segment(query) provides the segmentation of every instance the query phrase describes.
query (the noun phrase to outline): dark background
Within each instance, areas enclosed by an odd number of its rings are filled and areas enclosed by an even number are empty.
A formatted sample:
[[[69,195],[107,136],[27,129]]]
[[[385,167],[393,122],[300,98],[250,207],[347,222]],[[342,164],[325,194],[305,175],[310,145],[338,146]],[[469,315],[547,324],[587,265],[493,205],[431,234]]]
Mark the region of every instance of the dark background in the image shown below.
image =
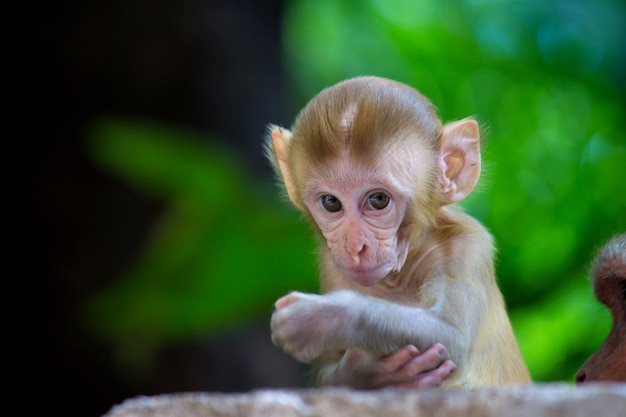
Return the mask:
[[[299,368],[270,345],[267,318],[219,337],[196,340],[159,354],[156,368],[148,376],[127,377],[113,366],[111,347],[90,338],[79,324],[80,304],[131,264],[163,205],[95,167],[85,154],[85,134],[92,120],[102,115],[161,121],[212,136],[244,157],[250,170],[266,177],[270,174],[260,148],[267,121],[289,121],[283,98],[283,71],[280,52],[280,25],[282,1],[105,1],[41,3],[13,15],[22,25],[9,42],[17,58],[10,64],[17,69],[14,79],[5,80],[12,100],[6,104],[14,137],[5,139],[19,143],[19,157],[8,163],[10,181],[26,179],[10,197],[10,207],[21,220],[15,246],[22,256],[15,280],[24,285],[18,294],[21,324],[20,335],[12,343],[25,356],[14,370],[23,390],[33,397],[34,406],[47,415],[98,416],[128,396],[174,391],[198,390],[243,391],[260,386],[289,386],[303,383]]]

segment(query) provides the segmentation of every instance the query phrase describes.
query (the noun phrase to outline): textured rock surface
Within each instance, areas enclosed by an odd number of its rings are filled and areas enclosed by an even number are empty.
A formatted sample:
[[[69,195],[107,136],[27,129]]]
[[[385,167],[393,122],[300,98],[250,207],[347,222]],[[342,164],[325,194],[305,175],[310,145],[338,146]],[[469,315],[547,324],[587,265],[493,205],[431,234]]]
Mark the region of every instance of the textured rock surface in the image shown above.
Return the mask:
[[[602,384],[580,387],[558,384],[548,384],[525,387],[514,387],[467,390],[439,389],[423,391],[394,390],[390,389],[378,391],[355,391],[338,388],[299,390],[262,390],[238,394],[202,393],[182,393],[129,399],[111,409],[105,417],[222,417],[247,416],[251,417],[270,416],[274,417],[353,416],[357,417],[378,416],[392,417],[419,416],[440,417],[461,416],[554,417],[558,416],[587,417],[626,417],[626,384]]]

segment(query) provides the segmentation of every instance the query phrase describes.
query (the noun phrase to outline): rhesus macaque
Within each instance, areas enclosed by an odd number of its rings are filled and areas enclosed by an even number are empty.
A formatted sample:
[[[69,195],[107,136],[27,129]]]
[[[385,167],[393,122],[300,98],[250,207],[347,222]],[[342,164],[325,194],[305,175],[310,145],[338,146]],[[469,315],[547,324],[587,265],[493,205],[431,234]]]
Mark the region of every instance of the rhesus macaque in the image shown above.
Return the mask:
[[[626,232],[612,238],[598,253],[592,263],[591,272],[595,296],[612,311],[613,322],[611,331],[596,353],[590,356],[577,373],[576,378],[577,383],[582,383],[602,381],[615,381],[626,382]]]
[[[290,201],[312,222],[323,243],[320,248],[321,295],[293,292],[277,300],[271,324],[273,342],[302,363],[316,362],[313,371],[317,384],[373,388],[385,386],[418,387],[442,384],[467,387],[530,382],[530,378],[516,342],[494,274],[492,237],[477,221],[452,206],[472,192],[481,171],[479,129],[476,121],[467,119],[442,126],[431,103],[411,86],[376,77],[357,77],[330,87],[317,94],[298,115],[291,131],[271,125],[267,145],[269,157],[283,181]],[[444,370],[437,383],[424,378],[420,352],[443,356],[451,358],[433,372]],[[442,360],[429,360],[435,366]]]

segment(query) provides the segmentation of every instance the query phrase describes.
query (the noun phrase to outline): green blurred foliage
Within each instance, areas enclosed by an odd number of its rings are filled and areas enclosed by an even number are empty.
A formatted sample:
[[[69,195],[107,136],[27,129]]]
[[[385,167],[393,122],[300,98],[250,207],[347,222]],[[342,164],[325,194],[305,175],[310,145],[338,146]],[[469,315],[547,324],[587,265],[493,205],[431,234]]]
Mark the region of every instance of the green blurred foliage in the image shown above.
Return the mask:
[[[120,362],[133,369],[149,366],[151,356],[160,346],[209,332],[217,332],[235,324],[269,314],[276,299],[290,290],[317,291],[316,264],[312,235],[296,213],[283,202],[275,188],[255,181],[244,174],[245,170],[222,149],[202,145],[203,141],[189,133],[143,123],[113,120],[99,122],[93,127],[90,152],[98,164],[124,178],[150,196],[167,202],[167,210],[155,227],[137,263],[87,305],[86,324],[102,338],[113,342]]]
[[[493,231],[498,249],[498,276],[524,356],[535,380],[571,380],[584,359],[599,346],[610,328],[610,315],[592,296],[586,269],[597,247],[615,233],[626,230],[626,195],[623,183],[626,161],[626,147],[623,74],[626,57],[624,50],[626,8],[618,1],[512,1],[368,0],[357,3],[349,0],[292,1],[285,22],[285,58],[291,70],[294,103],[300,107],[319,90],[346,78],[362,75],[376,75],[395,79],[414,86],[433,101],[445,122],[474,115],[483,126],[485,167],[478,190],[461,205]]]
[[[485,168],[478,191],[462,203],[466,210],[484,223],[494,235],[498,249],[497,272],[519,342],[535,381],[572,380],[577,367],[599,346],[610,328],[610,315],[592,296],[586,269],[596,249],[612,235],[626,229],[626,200],[623,183],[626,161],[625,107],[623,79],[626,7],[619,1],[558,1],[341,0],[290,0],[284,14],[284,58],[289,71],[293,114],[321,89],[345,78],[368,74],[392,78],[416,87],[436,104],[444,122],[473,115],[481,122],[486,139],[484,153]],[[280,201],[278,188],[248,177],[236,161],[222,150],[203,145],[185,133],[135,123],[109,122],[94,127],[92,154],[100,166],[125,178],[146,193],[168,202],[168,207],[136,265],[88,304],[90,326],[117,346],[123,360],[136,360],[165,343],[220,329],[271,312],[272,302],[290,289],[317,290],[313,234],[287,205]]]

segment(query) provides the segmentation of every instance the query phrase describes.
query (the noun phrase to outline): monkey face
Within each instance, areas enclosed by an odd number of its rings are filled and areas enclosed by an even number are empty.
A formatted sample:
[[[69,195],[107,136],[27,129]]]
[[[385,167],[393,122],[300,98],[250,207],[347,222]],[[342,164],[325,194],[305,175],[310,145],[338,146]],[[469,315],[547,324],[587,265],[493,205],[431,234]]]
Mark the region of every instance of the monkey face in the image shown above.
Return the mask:
[[[408,251],[408,238],[401,227],[407,207],[409,194],[404,186],[391,175],[373,167],[366,168],[344,159],[328,165],[326,169],[318,171],[310,176],[304,191],[304,202],[310,214],[325,239],[334,262],[353,282],[365,286],[372,286],[392,273],[401,269],[406,259]]]

